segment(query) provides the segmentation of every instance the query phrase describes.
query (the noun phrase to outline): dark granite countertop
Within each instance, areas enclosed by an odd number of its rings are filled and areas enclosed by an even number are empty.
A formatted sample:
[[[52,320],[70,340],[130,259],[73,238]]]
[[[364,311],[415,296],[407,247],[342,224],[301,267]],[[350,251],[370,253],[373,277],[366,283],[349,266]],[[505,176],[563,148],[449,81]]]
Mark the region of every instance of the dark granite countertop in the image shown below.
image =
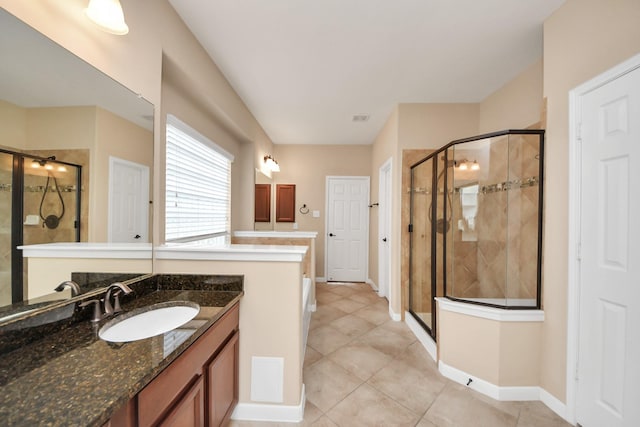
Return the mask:
[[[108,343],[98,338],[97,331],[109,318],[96,325],[87,320],[89,310],[79,309],[75,303],[73,318],[36,328],[36,332],[14,330],[3,332],[0,328],[0,345],[3,350],[0,359],[0,426],[100,426],[109,419],[114,412],[142,389],[234,305],[239,301],[242,295],[242,281],[216,280],[216,277],[235,277],[231,276],[205,276],[195,284],[189,279],[198,276],[155,276],[138,284],[130,285],[135,293],[122,299],[124,312],[166,301],[190,301],[200,305],[200,312],[193,320],[175,330],[162,335],[127,343]],[[35,335],[22,341],[18,349],[6,342],[22,335]]]

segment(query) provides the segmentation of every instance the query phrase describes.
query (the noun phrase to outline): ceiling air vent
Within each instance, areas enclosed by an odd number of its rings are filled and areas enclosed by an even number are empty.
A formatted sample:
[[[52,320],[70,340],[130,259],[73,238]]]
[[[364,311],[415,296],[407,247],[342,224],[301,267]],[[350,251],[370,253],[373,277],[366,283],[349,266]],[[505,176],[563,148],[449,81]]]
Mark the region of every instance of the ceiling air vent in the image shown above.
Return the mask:
[[[370,116],[367,114],[355,114],[357,115],[353,115],[352,120],[354,122],[364,122],[368,121]]]

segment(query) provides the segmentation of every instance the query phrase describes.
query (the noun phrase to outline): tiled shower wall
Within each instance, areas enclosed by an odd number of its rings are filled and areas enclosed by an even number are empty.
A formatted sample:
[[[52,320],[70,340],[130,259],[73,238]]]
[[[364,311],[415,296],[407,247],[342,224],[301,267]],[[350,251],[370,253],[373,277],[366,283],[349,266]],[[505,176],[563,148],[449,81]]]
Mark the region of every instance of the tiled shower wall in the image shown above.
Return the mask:
[[[494,192],[480,193],[478,197],[478,213],[476,219],[477,241],[467,242],[462,241],[462,232],[453,229],[453,259],[452,270],[453,276],[448,283],[449,295],[461,298],[496,298],[535,299],[537,290],[538,201],[539,186],[534,181],[534,185]],[[478,182],[480,188],[506,182],[523,181],[531,178],[538,179],[538,135],[511,135],[498,138],[491,142],[489,169]],[[454,214],[453,225],[462,217],[459,195],[455,194],[452,201]]]
[[[0,157],[0,306],[11,304],[11,255],[12,155],[2,153]],[[77,193],[75,168],[67,166],[68,172],[54,172],[59,185],[67,190],[61,192],[65,207],[65,212],[59,226],[54,229],[44,227],[41,219],[37,225],[23,225],[23,240],[24,244],[76,241],[74,223],[76,215],[76,199]],[[23,223],[27,215],[35,215],[40,217],[40,204],[43,194],[42,190],[46,183],[46,175],[42,169],[29,170],[30,160],[26,159],[25,166],[24,216]],[[56,156],[57,159],[83,166],[83,188],[88,188],[88,179],[89,149],[70,149],[68,150],[32,150],[27,153],[43,157]],[[50,188],[44,200],[42,210],[44,215],[61,213],[61,207],[53,180],[50,180]],[[87,241],[88,198],[83,194],[81,212],[81,241]],[[25,275],[27,270],[25,265]]]

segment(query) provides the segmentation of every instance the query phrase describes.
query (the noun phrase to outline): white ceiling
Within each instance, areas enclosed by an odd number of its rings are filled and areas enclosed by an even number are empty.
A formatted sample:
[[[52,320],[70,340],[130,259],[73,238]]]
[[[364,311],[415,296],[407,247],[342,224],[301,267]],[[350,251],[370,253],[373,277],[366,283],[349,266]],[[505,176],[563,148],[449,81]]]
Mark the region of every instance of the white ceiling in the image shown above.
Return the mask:
[[[565,0],[215,0],[169,0],[173,6],[216,63],[275,144],[372,144],[396,103],[480,102],[542,56],[542,23]],[[352,123],[353,114],[370,114],[370,119],[363,123]]]

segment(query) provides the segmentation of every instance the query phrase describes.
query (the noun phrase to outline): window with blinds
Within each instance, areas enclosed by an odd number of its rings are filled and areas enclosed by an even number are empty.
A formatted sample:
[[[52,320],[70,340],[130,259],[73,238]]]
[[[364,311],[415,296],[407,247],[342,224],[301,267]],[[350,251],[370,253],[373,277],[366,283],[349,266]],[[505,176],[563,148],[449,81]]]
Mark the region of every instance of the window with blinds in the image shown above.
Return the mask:
[[[166,136],[166,186],[165,241],[187,241],[204,239],[228,234],[230,227],[230,188],[232,155],[175,117],[170,115],[167,117]]]

